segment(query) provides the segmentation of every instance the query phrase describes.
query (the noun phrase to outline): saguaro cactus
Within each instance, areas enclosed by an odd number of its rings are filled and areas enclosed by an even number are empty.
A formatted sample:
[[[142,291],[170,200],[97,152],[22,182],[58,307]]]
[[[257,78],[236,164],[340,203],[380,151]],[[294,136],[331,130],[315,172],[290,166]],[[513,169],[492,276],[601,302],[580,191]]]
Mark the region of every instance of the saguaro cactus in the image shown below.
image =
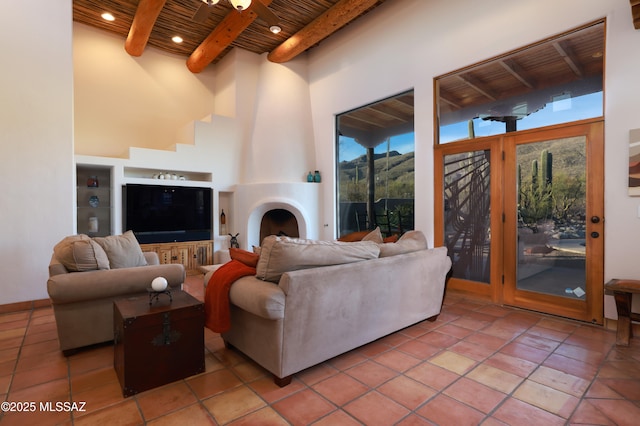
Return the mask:
[[[521,170],[518,166],[518,194],[519,198],[520,214],[524,222],[535,230],[537,222],[542,219],[547,219],[552,216],[553,204],[552,175],[552,154],[545,149],[541,152],[540,159],[534,159],[531,163],[531,183],[523,188],[521,185]]]
[[[541,153],[541,162],[540,173],[541,177],[540,181],[542,185],[546,186],[549,190],[552,183],[552,173],[553,163],[552,165],[553,158],[552,154],[545,149]]]

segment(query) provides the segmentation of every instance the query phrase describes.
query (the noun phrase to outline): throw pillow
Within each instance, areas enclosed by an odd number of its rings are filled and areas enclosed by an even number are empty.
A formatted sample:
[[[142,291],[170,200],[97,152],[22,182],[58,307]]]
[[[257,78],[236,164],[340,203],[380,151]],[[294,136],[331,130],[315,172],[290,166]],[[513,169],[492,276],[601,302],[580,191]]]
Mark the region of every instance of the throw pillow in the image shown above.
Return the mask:
[[[102,237],[95,237],[94,240],[103,248],[107,255],[112,269],[142,266],[146,266],[147,262],[136,238],[132,231],[128,231],[121,235]]]
[[[237,248],[230,248],[229,250],[230,256],[232,260],[236,260],[242,263],[247,266],[255,268],[256,267],[260,257],[258,254]]]
[[[375,229],[366,235],[362,238],[362,241],[371,241],[377,243],[381,243],[383,242],[383,238],[379,227],[376,227]]]
[[[383,243],[383,238],[379,227],[375,227],[377,228],[372,231],[366,230],[353,232],[342,236],[337,239],[337,241],[344,242],[369,241],[372,241],[378,243]]]
[[[262,250],[256,270],[256,278],[277,283],[283,273],[303,269],[342,264],[377,258],[380,250],[377,244],[370,241],[350,242],[322,241],[297,239],[272,235],[265,238],[262,244]]]
[[[421,231],[414,230],[407,232],[400,237],[396,243],[387,243],[379,244],[380,250],[380,257],[387,257],[411,252],[426,249],[428,248],[427,239]]]
[[[397,234],[393,234],[393,235],[386,237],[383,238],[383,243],[394,243],[398,241],[399,237]]]
[[[103,249],[86,235],[80,234],[81,235],[68,236],[54,246],[54,253],[59,262],[64,265],[67,270],[71,272],[79,272],[102,269],[110,269],[109,259]]]
[[[346,242],[352,242],[361,241],[366,235],[370,233],[371,232],[366,230],[364,231],[358,231],[344,235],[338,238],[337,241]]]

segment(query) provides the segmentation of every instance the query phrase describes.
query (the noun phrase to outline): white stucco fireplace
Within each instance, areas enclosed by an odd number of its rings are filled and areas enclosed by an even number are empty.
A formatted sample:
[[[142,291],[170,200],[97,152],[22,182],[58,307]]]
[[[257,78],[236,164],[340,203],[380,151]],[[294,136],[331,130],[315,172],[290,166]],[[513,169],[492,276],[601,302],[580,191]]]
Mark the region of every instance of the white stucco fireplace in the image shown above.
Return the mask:
[[[292,183],[265,183],[238,185],[235,190],[233,203],[235,211],[233,212],[234,222],[238,225],[232,230],[228,231],[233,234],[239,233],[237,238],[241,248],[247,250],[251,250],[252,246],[260,246],[260,229],[263,218],[267,213],[273,210],[285,210],[291,213],[297,222],[299,238],[317,239],[320,233],[320,194],[321,184],[300,182]]]

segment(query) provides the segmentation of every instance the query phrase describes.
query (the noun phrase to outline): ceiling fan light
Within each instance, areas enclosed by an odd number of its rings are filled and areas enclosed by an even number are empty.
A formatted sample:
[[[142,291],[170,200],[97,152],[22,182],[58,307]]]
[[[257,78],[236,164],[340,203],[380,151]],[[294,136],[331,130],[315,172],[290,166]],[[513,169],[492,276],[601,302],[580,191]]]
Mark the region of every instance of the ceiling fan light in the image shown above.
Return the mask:
[[[280,32],[281,32],[281,27],[277,25],[271,25],[269,29],[272,33],[277,34]]]
[[[251,4],[251,0],[229,0],[232,6],[239,11],[246,10]]]

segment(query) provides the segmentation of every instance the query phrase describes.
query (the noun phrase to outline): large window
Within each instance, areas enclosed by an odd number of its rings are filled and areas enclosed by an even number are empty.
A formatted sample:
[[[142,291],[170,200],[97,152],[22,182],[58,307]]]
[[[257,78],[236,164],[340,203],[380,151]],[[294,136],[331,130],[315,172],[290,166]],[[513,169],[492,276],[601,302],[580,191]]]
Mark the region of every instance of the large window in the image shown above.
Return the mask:
[[[436,78],[438,143],[442,144],[479,137],[497,135],[518,130],[525,130],[603,116],[603,104],[604,22],[597,23],[571,31],[558,37],[538,43],[497,58]]]
[[[379,226],[384,236],[399,235],[414,227],[414,133],[413,90],[342,114],[337,116],[336,159],[337,163],[338,231],[339,237],[353,232],[368,230]]]
[[[604,177],[603,150],[603,67],[605,51],[605,22],[596,22],[435,79],[438,136],[434,147],[435,193],[434,243],[447,246],[452,262],[451,276],[446,288],[490,297],[495,302],[597,323],[602,323],[603,241]]]

